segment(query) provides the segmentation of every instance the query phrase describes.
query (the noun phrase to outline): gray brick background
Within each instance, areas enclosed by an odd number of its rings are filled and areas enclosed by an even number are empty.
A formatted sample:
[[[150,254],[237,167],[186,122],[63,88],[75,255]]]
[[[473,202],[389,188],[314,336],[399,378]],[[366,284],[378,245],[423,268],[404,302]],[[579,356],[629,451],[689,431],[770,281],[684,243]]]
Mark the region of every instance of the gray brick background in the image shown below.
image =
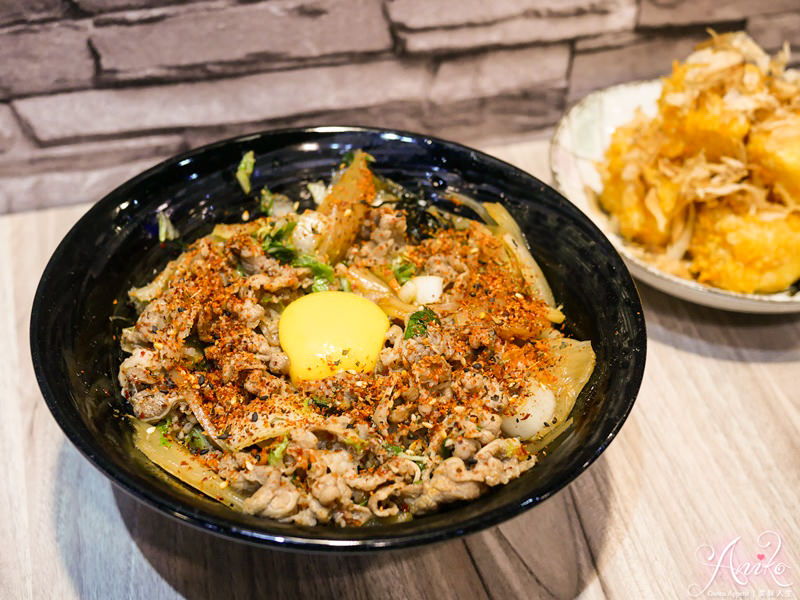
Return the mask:
[[[566,107],[593,89],[628,80],[651,78],[668,72],[673,59],[685,57],[711,26],[719,31],[746,29],[771,52],[787,41],[800,47],[800,0],[452,0],[209,0],[0,0],[0,213],[96,199],[135,173],[176,152],[227,136],[281,125],[362,124],[418,130],[471,143],[547,133]]]

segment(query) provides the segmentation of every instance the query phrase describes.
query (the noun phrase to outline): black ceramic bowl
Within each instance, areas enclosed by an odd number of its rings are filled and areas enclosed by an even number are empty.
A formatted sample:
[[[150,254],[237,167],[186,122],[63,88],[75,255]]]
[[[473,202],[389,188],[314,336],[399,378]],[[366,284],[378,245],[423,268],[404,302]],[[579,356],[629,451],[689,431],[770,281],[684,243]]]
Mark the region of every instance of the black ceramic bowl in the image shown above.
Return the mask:
[[[50,410],[69,439],[109,479],[136,498],[177,519],[227,537],[287,549],[326,551],[408,547],[476,531],[511,517],[539,503],[575,479],[608,446],[630,412],[642,379],[646,346],[645,326],[637,293],[625,265],[601,232],[568,201],[537,179],[505,163],[457,144],[406,132],[358,128],[330,127],[273,131],[219,142],[168,160],[120,186],[92,207],[62,240],[44,271],[34,301],[31,323],[31,351],[37,379]],[[306,181],[328,178],[345,151],[359,147],[375,156],[375,170],[413,189],[419,189],[441,204],[444,185],[483,201],[502,201],[518,221],[566,314],[566,329],[576,337],[591,340],[598,359],[596,369],[575,405],[573,426],[553,444],[540,464],[520,478],[481,497],[402,524],[345,529],[284,524],[233,512],[167,476],[134,449],[115,378],[122,356],[115,337],[134,315],[125,300],[128,287],[142,284],[181,250],[177,244],[164,246],[158,243],[155,212],[165,209],[186,240],[206,234],[215,221],[240,221],[243,210],[255,210],[232,176],[243,153],[253,149],[257,161],[252,183],[296,196]]]

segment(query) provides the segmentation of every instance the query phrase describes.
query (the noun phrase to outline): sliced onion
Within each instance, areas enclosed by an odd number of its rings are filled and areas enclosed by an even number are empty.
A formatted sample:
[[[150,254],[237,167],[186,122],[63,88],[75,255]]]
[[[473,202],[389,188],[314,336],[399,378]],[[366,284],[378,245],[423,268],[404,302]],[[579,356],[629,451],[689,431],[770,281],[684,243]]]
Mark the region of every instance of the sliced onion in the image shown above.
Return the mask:
[[[644,204],[656,221],[657,229],[661,232],[665,232],[667,225],[667,218],[662,210],[658,196],[655,188],[651,188],[645,196],[644,200]]]
[[[355,289],[366,292],[378,292],[382,294],[392,294],[391,288],[386,283],[371,272],[367,270],[356,267],[350,267],[347,272],[348,278]]]
[[[484,207],[493,220],[497,223],[496,227],[489,226],[495,234],[503,240],[510,254],[517,264],[524,278],[535,295],[551,307],[555,307],[555,300],[548,283],[541,269],[531,254],[528,247],[527,242],[519,226],[504,206],[498,203],[484,203]]]
[[[391,318],[396,318],[406,323],[411,314],[416,310],[416,307],[410,304],[404,302],[394,295],[385,295],[378,298],[376,302],[381,309]]]
[[[555,299],[547,281],[541,269],[532,256],[523,242],[522,242],[509,233],[504,233],[502,236],[503,241],[509,253],[516,263],[522,275],[535,297],[541,299],[549,306],[555,308]]]
[[[456,192],[451,191],[449,194],[452,200],[456,203],[464,204],[475,212],[483,221],[489,225],[492,225],[495,220],[491,214],[487,211],[485,204],[478,201],[466,195]]]
[[[588,381],[594,369],[596,358],[595,354],[589,341],[578,341],[567,337],[550,341],[555,364],[550,370],[556,383],[553,387],[557,401],[556,417],[560,421],[564,420],[571,411],[579,394]]]
[[[368,270],[355,267],[350,267],[347,272],[347,278],[355,292],[377,303],[388,316],[405,321],[411,313],[415,311],[415,306],[402,300],[396,296],[388,285],[374,274]]]
[[[215,472],[205,465],[179,443],[162,444],[159,435],[151,435],[152,430],[148,423],[135,419],[131,419],[134,430],[133,437],[134,445],[151,461],[182,481],[212,498],[240,511],[244,510],[245,497],[230,486]]]

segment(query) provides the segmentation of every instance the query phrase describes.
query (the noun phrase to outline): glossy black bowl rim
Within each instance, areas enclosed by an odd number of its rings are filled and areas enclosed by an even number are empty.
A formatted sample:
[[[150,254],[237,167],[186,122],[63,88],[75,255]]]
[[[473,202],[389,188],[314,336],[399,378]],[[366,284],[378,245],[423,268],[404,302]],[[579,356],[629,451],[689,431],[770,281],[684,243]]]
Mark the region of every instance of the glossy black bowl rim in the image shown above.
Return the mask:
[[[637,364],[630,381],[630,392],[624,411],[599,446],[586,450],[581,468],[557,479],[549,491],[534,497],[526,495],[516,501],[471,518],[419,533],[394,536],[380,536],[358,540],[344,540],[331,538],[278,535],[242,526],[227,519],[209,515],[163,497],[152,490],[139,485],[126,474],[117,470],[113,462],[96,449],[90,432],[79,418],[75,418],[56,399],[58,395],[43,375],[44,353],[36,333],[41,327],[40,321],[45,308],[41,291],[53,275],[58,257],[77,234],[81,224],[127,191],[154,174],[173,167],[182,161],[230,144],[246,142],[272,135],[357,133],[392,134],[432,142],[470,153],[480,160],[494,163],[506,170],[510,169],[522,174],[535,184],[554,189],[530,174],[504,161],[465,145],[424,134],[395,129],[355,126],[315,126],[272,129],[229,138],[193,149],[167,159],[123,183],[94,204],[70,229],[56,248],[43,272],[34,297],[30,325],[30,350],[37,381],[50,412],[71,443],[103,474],[119,488],[134,498],[179,521],[219,536],[273,549],[309,552],[361,552],[384,549],[401,549],[445,540],[479,531],[511,518],[547,499],[580,476],[602,453],[618,433],[630,414],[641,386],[646,359],[647,341],[645,321],[637,288],[624,263],[605,236],[579,209],[575,208],[575,217],[607,244],[633,293],[635,326],[639,334],[633,342],[639,350]],[[567,203],[572,204],[558,192],[552,190]]]

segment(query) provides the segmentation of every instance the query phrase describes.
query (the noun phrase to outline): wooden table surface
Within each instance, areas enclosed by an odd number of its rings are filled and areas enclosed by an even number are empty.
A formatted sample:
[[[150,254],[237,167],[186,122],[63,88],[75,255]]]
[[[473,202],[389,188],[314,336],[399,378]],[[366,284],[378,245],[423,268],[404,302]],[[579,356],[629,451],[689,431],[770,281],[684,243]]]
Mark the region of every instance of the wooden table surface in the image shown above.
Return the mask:
[[[649,335],[647,365],[639,398],[625,426],[606,452],[575,482],[546,502],[504,524],[469,537],[410,551],[357,556],[309,556],[258,549],[211,536],[162,516],[119,491],[70,445],[48,412],[35,381],[29,354],[28,327],[32,298],[43,267],[61,237],[89,206],[83,205],[0,217],[0,380],[3,386],[0,425],[0,508],[0,598],[250,598],[496,598],[588,598],[787,597],[800,593],[800,315],[760,316],[727,313],[690,305],[640,284]],[[491,152],[547,180],[547,144],[542,139],[486,148]],[[715,576],[713,565],[722,557],[722,565]]]

